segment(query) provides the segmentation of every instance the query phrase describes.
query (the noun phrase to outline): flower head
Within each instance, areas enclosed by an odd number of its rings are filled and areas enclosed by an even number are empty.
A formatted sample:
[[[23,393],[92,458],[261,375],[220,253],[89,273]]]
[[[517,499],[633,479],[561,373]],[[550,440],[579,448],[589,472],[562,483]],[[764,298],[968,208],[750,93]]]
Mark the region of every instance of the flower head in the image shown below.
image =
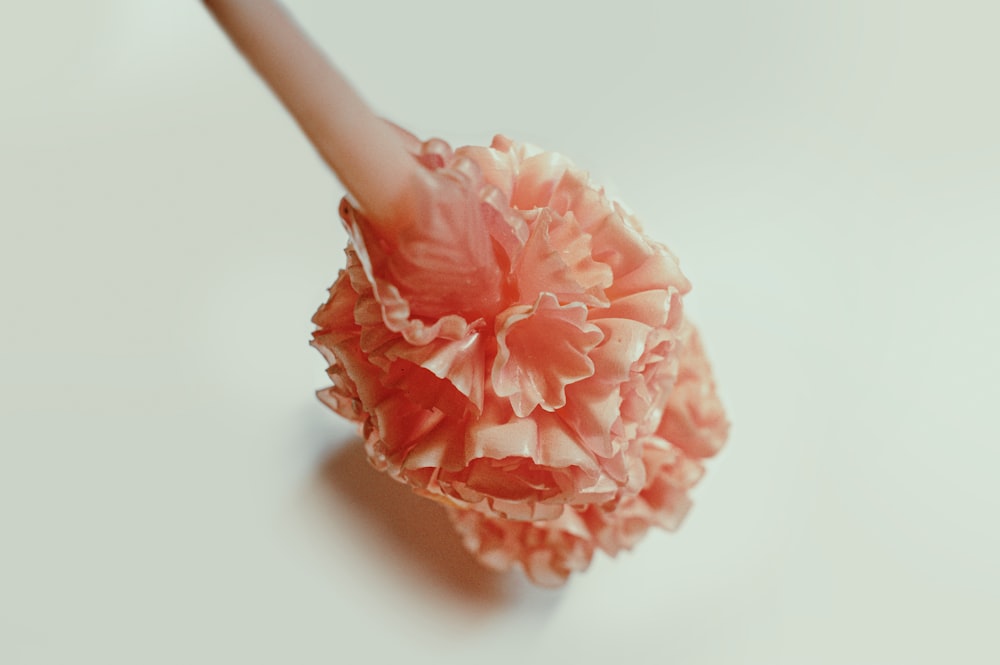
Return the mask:
[[[718,447],[725,435],[698,338],[684,322],[681,298],[691,288],[668,249],[646,237],[635,220],[565,158],[498,137],[489,148],[469,147],[453,151],[440,140],[421,144],[415,157],[423,167],[396,225],[370,225],[362,212],[346,200],[340,211],[351,238],[347,265],[313,320],[318,326],[313,342],[330,364],[331,386],[319,393],[322,400],[341,415],[359,422],[372,464],[448,507],[468,547],[493,566],[506,567],[516,561],[536,580],[551,582],[586,564],[596,546],[611,552],[630,545],[647,524],[672,525],[683,513],[685,491],[697,479],[686,462]],[[388,238],[372,230],[390,226],[400,231]],[[683,363],[686,346],[692,367]]]

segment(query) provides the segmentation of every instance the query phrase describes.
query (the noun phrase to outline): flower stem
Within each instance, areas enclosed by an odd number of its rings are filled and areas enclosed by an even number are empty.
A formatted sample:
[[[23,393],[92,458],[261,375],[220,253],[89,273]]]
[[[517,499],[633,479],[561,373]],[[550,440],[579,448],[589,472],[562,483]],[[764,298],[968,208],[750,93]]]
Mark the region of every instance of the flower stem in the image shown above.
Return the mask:
[[[272,0],[204,0],[204,4],[237,47],[292,115],[315,148],[376,226],[389,225],[394,216],[395,205],[409,184],[417,165],[405,149],[394,129],[375,115],[344,78],[312,43],[283,8]]]

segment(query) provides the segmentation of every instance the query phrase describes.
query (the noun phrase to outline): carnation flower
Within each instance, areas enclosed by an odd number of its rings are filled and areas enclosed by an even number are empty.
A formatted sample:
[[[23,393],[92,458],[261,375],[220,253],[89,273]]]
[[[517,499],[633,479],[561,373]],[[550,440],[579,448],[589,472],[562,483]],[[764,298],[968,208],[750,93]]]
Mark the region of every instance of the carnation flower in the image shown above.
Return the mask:
[[[694,438],[686,437],[680,440],[687,448],[658,436],[646,436],[641,441],[641,467],[633,475],[642,481],[636,494],[624,497],[612,511],[596,506],[566,506],[555,519],[528,522],[494,517],[467,510],[451,508],[449,514],[467,549],[487,566],[499,571],[519,567],[536,583],[545,586],[559,586],[573,572],[585,570],[598,548],[612,556],[624,549],[631,549],[654,526],[672,531],[679,527],[691,504],[688,492],[703,475],[699,452],[710,450],[707,443],[697,446]],[[718,407],[708,364],[694,328],[686,323],[681,336],[684,343],[679,357],[680,371],[676,386],[669,399],[659,431],[675,429],[667,423],[679,416],[683,423],[691,422],[691,410],[708,412],[716,416],[697,430],[696,441],[722,443],[729,427]],[[718,452],[717,446],[707,454]]]
[[[552,585],[588,564],[596,546],[612,553],[632,545],[650,524],[673,528],[686,510],[686,492],[701,473],[695,459],[714,452],[725,438],[724,419],[697,336],[683,318],[681,297],[691,288],[670,250],[644,236],[637,221],[563,157],[497,137],[489,148],[467,147],[452,151],[443,141],[412,142],[422,178],[399,204],[402,217],[391,226],[397,233],[379,235],[358,207],[345,198],[340,211],[350,236],[346,266],[315,316],[314,344],[328,361],[332,385],[318,394],[336,412],[359,423],[372,465],[446,506],[467,547],[491,567],[522,566],[535,581]]]

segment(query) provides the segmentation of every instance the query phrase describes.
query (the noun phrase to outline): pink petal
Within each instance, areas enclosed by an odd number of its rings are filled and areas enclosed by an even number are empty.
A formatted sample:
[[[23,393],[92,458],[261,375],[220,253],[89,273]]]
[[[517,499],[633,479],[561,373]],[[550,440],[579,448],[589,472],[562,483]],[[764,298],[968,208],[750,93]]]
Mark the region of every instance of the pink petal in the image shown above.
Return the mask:
[[[581,302],[591,306],[605,307],[609,303],[603,290],[612,284],[612,274],[609,267],[591,259],[591,237],[583,232],[572,216],[554,216],[544,208],[531,222],[531,234],[513,266],[513,272],[516,277],[521,303],[533,302],[544,292],[553,293],[561,303]]]
[[[667,401],[665,413],[658,429],[658,435],[673,443],[693,457],[700,458],[713,456],[721,449],[728,435],[729,425],[722,405],[716,393],[714,379],[698,333],[694,326],[687,324],[681,329],[681,341],[682,347],[678,377],[672,393]]]
[[[565,386],[594,374],[594,364],[587,355],[604,337],[599,327],[586,322],[587,310],[584,305],[575,303],[562,306],[554,295],[543,292],[534,305],[516,305],[498,315],[496,323],[498,349],[492,372],[493,389],[500,397],[508,397],[515,412],[520,416],[527,416],[538,406],[547,411],[552,411],[566,405]]]
[[[539,585],[553,587],[562,585],[572,572],[587,570],[594,552],[594,544],[586,525],[575,510],[561,508],[556,518],[533,522],[518,521],[492,517],[474,511],[451,508],[448,513],[466,548],[485,565],[496,570],[505,571],[515,567],[521,567],[532,581]]]
[[[379,354],[391,361],[384,381],[386,385],[400,388],[412,398],[428,407],[434,407],[460,418],[470,409],[476,414],[480,413],[483,407],[485,372],[485,351],[481,332],[474,332],[460,340],[436,339],[422,346],[414,346],[400,339],[380,349]]]

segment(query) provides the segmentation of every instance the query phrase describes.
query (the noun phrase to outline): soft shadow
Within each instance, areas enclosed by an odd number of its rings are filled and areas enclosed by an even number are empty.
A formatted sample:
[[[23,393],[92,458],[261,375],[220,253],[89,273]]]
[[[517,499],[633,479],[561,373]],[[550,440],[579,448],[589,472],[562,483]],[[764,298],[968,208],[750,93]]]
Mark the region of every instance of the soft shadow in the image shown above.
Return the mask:
[[[484,568],[465,550],[451,525],[443,508],[430,500],[417,496],[407,487],[378,472],[369,465],[360,441],[356,439],[349,443],[335,445],[317,469],[318,480],[323,490],[339,501],[345,499],[377,529],[392,540],[400,552],[405,552],[408,561],[414,562],[432,578],[436,586],[467,598],[492,605],[503,603],[510,595],[506,576]]]

